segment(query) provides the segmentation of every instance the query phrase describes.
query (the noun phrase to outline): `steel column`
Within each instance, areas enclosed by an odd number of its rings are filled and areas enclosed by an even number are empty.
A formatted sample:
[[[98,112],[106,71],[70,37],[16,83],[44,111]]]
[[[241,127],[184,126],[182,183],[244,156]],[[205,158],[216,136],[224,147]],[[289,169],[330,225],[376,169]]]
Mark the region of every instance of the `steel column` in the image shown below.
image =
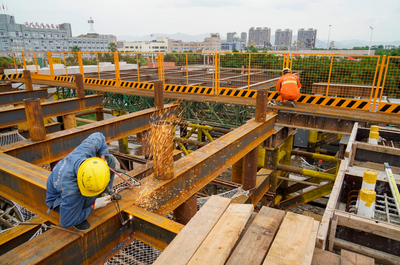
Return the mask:
[[[24,77],[25,89],[28,91],[33,91],[33,87],[32,82],[31,75],[29,70],[23,70]]]
[[[46,137],[46,132],[44,124],[42,108],[41,107],[39,98],[27,98],[29,99],[24,99],[24,102],[25,112],[27,120],[30,136],[32,141],[41,141],[45,139]]]

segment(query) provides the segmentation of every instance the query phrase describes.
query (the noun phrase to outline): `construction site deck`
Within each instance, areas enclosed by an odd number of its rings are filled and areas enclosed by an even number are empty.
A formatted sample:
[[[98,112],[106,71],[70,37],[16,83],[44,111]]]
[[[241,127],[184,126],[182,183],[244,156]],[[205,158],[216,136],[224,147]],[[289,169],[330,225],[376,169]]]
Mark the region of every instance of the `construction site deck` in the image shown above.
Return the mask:
[[[400,57],[328,54],[276,53],[91,53],[15,51],[2,53],[13,58],[15,64],[0,75],[0,159],[0,264],[374,264],[400,264],[400,198],[398,191],[400,183]],[[116,177],[112,188],[122,196],[121,201],[96,210],[87,218],[91,226],[87,232],[61,227],[58,213],[46,210],[46,183],[53,167],[95,131],[103,134],[117,162],[117,170],[130,184]],[[287,101],[280,107],[276,103],[280,96],[275,87],[285,66],[299,77],[302,87],[294,109]],[[361,216],[362,189],[365,184],[365,172],[375,172],[374,195],[370,217]],[[152,140],[151,134],[158,133],[154,127],[161,121],[170,128],[169,141]],[[172,161],[160,171],[159,157]],[[39,57],[46,67],[36,63]]]

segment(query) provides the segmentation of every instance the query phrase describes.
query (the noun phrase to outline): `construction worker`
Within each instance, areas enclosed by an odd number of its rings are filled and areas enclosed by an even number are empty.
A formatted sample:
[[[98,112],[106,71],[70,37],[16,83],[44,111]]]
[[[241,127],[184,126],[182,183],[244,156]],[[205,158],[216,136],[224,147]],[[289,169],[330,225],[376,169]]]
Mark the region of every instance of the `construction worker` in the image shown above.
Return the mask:
[[[47,181],[47,190],[46,203],[49,207],[48,214],[51,210],[60,213],[60,225],[67,228],[73,226],[78,230],[82,231],[87,230],[91,225],[85,220],[94,210],[105,206],[111,202],[111,196],[104,193],[111,191],[114,177],[114,173],[110,171],[110,168],[115,169],[115,158],[110,153],[103,134],[99,133],[93,133],[76,148],[55,166]],[[114,195],[113,198],[117,199],[121,199],[121,195]]]
[[[281,71],[283,76],[278,80],[278,82],[276,86],[276,90],[281,93],[279,93],[281,100],[277,102],[277,105],[283,106],[283,99],[285,99],[291,101],[291,103],[292,107],[296,107],[295,102],[295,100],[299,97],[300,93],[301,85],[298,77],[297,76],[292,74],[290,68],[285,68]]]

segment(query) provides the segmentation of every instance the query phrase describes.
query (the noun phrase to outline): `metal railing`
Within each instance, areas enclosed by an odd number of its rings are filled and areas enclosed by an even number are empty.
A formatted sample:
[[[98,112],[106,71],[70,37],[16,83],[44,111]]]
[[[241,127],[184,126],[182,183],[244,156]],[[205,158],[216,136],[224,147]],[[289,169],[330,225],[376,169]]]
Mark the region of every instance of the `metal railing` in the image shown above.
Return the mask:
[[[0,59],[9,63],[5,73],[20,73],[24,69],[33,72],[32,78],[53,80],[54,76],[69,76],[79,73],[85,78],[107,80],[114,80],[114,86],[121,86],[121,82],[127,88],[127,82],[151,83],[156,80],[163,80],[168,91],[181,92],[188,92],[190,89],[179,89],[179,87],[192,87],[207,88],[198,91],[211,91],[213,95],[243,96],[242,90],[255,91],[267,89],[274,92],[283,67],[290,67],[293,73],[299,76],[302,87],[300,92],[304,95],[312,95],[317,97],[350,99],[368,101],[373,107],[369,111],[380,111],[384,109],[388,109],[387,104],[397,104],[395,100],[400,99],[400,56],[381,56],[326,54],[313,54],[289,52],[283,53],[153,53],[72,52],[11,51],[13,52],[0,52]],[[394,113],[400,112],[394,109]],[[246,97],[251,94],[247,92]]]

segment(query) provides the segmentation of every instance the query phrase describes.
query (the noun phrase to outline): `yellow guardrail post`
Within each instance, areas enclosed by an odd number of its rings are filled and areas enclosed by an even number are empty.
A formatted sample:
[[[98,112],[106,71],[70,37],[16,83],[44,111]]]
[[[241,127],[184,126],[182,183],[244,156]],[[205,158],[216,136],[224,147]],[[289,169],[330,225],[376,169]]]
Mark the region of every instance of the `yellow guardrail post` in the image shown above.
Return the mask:
[[[12,52],[12,53],[14,64],[15,69],[16,73],[18,73],[17,68],[16,60],[14,54],[14,52]]]
[[[376,81],[376,78],[378,74],[379,70],[379,68],[381,57],[378,57],[377,62],[375,68],[375,72],[374,77],[371,88],[370,101],[371,102],[372,102],[374,94],[374,85]]]
[[[188,82],[188,55],[186,52],[186,73],[187,85],[189,85]]]
[[[64,66],[65,68],[66,76],[68,76],[68,72],[66,63],[65,54],[63,51],[62,55],[63,53]]]
[[[37,59],[36,52],[32,53],[34,54],[34,58],[36,69],[36,73],[39,74],[38,64]]]
[[[120,77],[119,60],[118,53],[116,52],[113,53],[114,57],[115,72],[116,84],[118,86],[120,86],[120,81],[121,81]]]
[[[250,89],[250,76],[251,62],[251,53],[249,53],[249,60],[248,75],[248,89]]]
[[[96,54],[96,59],[98,71],[98,78],[101,79],[100,69],[98,57],[98,52],[94,53]]]
[[[83,65],[82,56],[81,52],[78,52],[77,55],[79,65],[80,73],[81,74],[83,79],[85,78],[84,75],[84,69]]]
[[[25,56],[23,51],[21,51],[22,57],[24,68],[24,70],[27,70],[26,61],[25,60]]]
[[[375,105],[377,100],[379,87],[380,85],[381,79],[382,81],[383,70],[386,65],[385,66],[386,60],[386,55],[383,55],[382,57],[382,61],[381,61],[379,74],[377,84],[376,82],[375,96],[374,94],[373,107],[372,112],[376,112],[376,110]]]
[[[48,61],[50,72],[50,76],[54,77],[52,76],[54,76],[54,72],[53,63],[51,52],[49,52],[51,51],[47,52],[48,56]]]
[[[379,97],[379,104],[381,101],[384,89],[384,87],[386,80],[387,72],[389,67],[389,63],[391,58],[394,58],[394,56],[388,56],[387,63],[386,62],[386,67],[384,77],[382,81],[381,91]]]
[[[326,96],[328,96],[329,92],[329,88],[332,71],[333,61],[334,56],[332,54],[331,59],[331,61],[329,71],[328,81],[327,85]]]
[[[139,61],[139,55],[137,52],[136,54],[137,68],[138,82],[140,82],[139,69],[140,68]]]

